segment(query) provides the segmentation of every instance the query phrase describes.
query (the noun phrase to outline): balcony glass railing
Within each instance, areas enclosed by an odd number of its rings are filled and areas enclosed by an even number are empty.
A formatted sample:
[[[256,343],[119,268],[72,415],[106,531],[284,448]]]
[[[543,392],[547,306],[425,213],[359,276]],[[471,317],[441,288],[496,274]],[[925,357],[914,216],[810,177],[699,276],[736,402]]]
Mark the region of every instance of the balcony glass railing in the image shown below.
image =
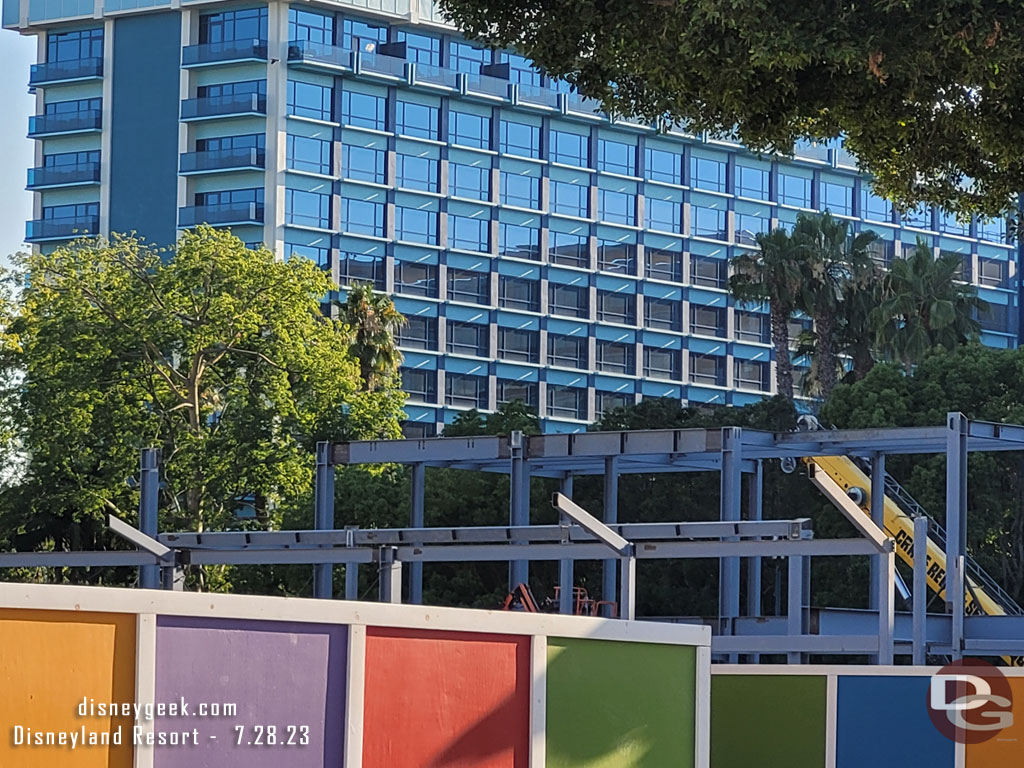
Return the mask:
[[[522,103],[546,107],[553,109],[558,108],[558,100],[559,94],[555,91],[551,89],[532,85],[517,85],[518,93],[518,101]]]
[[[264,220],[264,207],[262,203],[227,203],[223,204],[201,205],[180,208],[179,225],[183,227],[189,227],[204,223],[214,225],[262,224]]]
[[[30,242],[51,239],[68,239],[91,234],[96,234],[99,229],[99,221],[97,216],[77,216],[27,221],[26,230],[26,240]]]
[[[237,148],[231,149],[185,153],[180,156],[180,173],[191,173],[231,169],[256,168],[261,169],[265,167],[265,151],[257,148]]]
[[[246,39],[188,46],[182,49],[182,66],[186,67],[218,62],[250,60],[267,60],[267,41],[260,39]]]
[[[100,165],[96,163],[78,163],[64,165],[40,167],[29,169],[27,185],[28,189],[65,185],[89,183],[98,183],[100,179]]]
[[[263,94],[251,93],[222,96],[208,96],[182,100],[181,111],[181,119],[184,120],[223,116],[253,114],[266,115],[266,98]]]
[[[99,130],[102,124],[102,116],[100,110],[83,110],[85,111],[48,114],[33,116],[29,118],[29,135],[33,136],[69,132],[77,132]]]
[[[55,82],[103,77],[103,60],[99,58],[81,59],[40,63],[31,66],[29,85],[39,85]]]
[[[290,62],[327,66],[333,68],[352,69],[352,51],[327,44],[310,41],[292,41],[289,45],[288,58]]]
[[[405,59],[381,54],[361,52],[358,54],[359,60],[359,70],[399,78],[405,78]]]
[[[508,99],[510,82],[508,80],[492,77],[487,75],[473,74],[465,74],[465,90],[469,93],[504,99]]]
[[[458,89],[458,75],[455,71],[436,66],[415,63],[412,77],[414,83],[419,83],[442,87],[447,89],[454,90]]]

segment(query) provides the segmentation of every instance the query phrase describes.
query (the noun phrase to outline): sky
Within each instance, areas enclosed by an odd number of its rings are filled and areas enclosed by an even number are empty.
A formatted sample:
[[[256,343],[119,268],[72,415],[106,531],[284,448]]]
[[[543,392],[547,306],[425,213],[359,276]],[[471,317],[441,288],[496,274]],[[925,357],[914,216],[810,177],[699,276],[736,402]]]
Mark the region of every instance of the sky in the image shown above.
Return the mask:
[[[28,94],[27,85],[30,67],[35,61],[36,37],[23,37],[12,31],[0,29],[0,95],[0,262],[6,263],[9,255],[24,249],[25,221],[32,217],[32,195],[25,190],[27,168],[34,164],[33,142],[26,138],[29,117],[35,111],[35,98]]]

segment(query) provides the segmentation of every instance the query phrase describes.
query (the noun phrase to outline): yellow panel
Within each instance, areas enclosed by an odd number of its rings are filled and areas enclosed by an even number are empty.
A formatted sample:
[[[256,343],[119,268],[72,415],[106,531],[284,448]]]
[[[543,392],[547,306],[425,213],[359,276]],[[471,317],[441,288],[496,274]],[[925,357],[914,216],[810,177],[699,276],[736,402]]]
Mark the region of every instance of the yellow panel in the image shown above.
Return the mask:
[[[80,717],[78,711],[84,700],[107,703],[130,703],[134,702],[135,654],[135,615],[31,610],[0,610],[0,751],[0,767],[11,768],[132,768],[132,718]],[[46,732],[76,734],[80,742],[83,726],[87,737],[92,732],[114,734],[120,726],[122,745],[92,745],[15,745],[14,726],[21,726],[23,739]]]

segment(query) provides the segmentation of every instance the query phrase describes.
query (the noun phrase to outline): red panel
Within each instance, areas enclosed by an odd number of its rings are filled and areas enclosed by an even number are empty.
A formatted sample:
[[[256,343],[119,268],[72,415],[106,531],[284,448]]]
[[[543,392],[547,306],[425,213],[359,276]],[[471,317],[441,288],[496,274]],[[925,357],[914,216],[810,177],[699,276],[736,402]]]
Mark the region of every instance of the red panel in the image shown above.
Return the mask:
[[[414,631],[368,627],[366,645],[364,732],[364,768],[528,768],[530,638],[477,633]]]

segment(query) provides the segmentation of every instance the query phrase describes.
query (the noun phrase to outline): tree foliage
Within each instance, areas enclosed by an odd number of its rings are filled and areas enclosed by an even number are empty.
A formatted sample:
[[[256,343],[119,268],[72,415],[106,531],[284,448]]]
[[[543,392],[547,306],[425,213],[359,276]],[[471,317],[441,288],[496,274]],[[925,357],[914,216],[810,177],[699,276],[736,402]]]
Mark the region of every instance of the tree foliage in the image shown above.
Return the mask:
[[[822,7],[816,3],[700,0],[440,0],[445,15],[469,35],[494,46],[513,47],[553,76],[565,78],[583,94],[600,99],[612,113],[683,122],[692,132],[735,133],[754,150],[788,152],[799,139],[821,140],[844,136],[845,147],[857,157],[861,168],[875,177],[877,191],[907,206],[926,201],[952,211],[996,216],[1013,207],[1024,184],[1024,119],[1024,32],[1014,21],[1022,6],[993,0],[945,0],[927,5],[878,1]]]

